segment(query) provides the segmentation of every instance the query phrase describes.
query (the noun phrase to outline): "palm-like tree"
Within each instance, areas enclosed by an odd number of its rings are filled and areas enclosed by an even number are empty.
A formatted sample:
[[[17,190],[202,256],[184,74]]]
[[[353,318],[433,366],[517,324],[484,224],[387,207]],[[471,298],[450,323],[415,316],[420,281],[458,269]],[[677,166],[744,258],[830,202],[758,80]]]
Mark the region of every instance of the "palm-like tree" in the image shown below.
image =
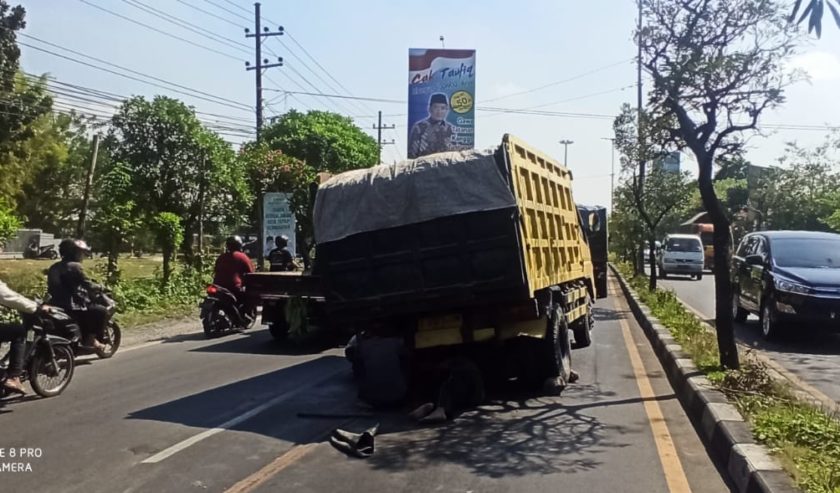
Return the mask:
[[[803,0],[796,0],[793,10],[790,17],[791,22],[795,21],[800,24],[808,17],[808,28],[809,32],[816,32],[817,37],[821,37],[823,15],[825,10],[825,6],[827,5],[832,14],[837,26],[840,27],[840,0],[808,0],[803,10]],[[800,12],[802,12],[797,21],[797,16]]]

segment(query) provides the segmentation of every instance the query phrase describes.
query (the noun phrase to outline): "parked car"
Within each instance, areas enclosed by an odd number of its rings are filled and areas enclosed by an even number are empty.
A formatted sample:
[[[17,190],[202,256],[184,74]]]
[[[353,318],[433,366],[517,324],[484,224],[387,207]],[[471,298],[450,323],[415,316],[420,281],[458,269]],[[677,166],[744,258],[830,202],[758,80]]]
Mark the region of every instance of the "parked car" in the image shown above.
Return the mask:
[[[657,263],[660,277],[664,279],[670,274],[681,274],[691,276],[698,280],[702,279],[704,264],[704,251],[702,241],[698,235],[674,234],[666,236],[658,255]]]
[[[840,234],[794,231],[764,231],[749,234],[743,238],[733,258],[731,276],[733,284],[733,316],[737,322],[744,322],[750,312],[760,316],[762,335],[768,339],[777,338],[791,322],[797,322],[797,328],[823,327],[840,330]]]

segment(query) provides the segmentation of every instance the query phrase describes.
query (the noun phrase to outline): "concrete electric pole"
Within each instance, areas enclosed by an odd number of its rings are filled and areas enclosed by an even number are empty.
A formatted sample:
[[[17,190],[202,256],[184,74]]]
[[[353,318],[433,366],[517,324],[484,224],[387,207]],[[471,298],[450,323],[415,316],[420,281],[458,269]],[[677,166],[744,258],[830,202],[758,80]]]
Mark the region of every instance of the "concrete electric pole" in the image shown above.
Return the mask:
[[[260,143],[263,121],[263,96],[262,77],[263,71],[270,68],[283,66],[283,59],[278,57],[277,63],[269,63],[268,59],[262,59],[262,43],[264,38],[283,35],[285,30],[279,25],[277,31],[270,31],[268,27],[261,28],[260,2],[255,4],[255,30],[251,34],[247,28],[245,30],[247,38],[255,38],[255,64],[246,61],[246,70],[255,70],[256,102],[256,141]],[[264,270],[264,229],[263,206],[263,194],[261,191],[257,196],[258,220],[258,270]]]

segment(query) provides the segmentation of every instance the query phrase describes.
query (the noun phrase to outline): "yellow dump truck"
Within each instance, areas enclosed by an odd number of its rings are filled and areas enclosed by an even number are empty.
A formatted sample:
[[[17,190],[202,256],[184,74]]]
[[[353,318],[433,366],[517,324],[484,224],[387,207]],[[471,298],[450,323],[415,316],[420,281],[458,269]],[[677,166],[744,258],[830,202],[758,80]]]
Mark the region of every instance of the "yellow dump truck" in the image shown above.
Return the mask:
[[[264,313],[275,337],[283,338],[288,327],[286,299],[306,299],[313,324],[401,338],[414,353],[477,345],[500,348],[516,355],[518,374],[533,380],[561,377],[569,379],[571,347],[587,347],[591,342],[593,299],[607,295],[597,290],[590,249],[572,193],[572,174],[565,166],[514,137],[506,134],[498,148],[490,151],[469,151],[437,154],[409,161],[339,174],[320,186],[316,194],[314,219],[316,255],[312,274],[294,276],[270,273],[251,274],[246,280],[247,291],[267,303]],[[587,224],[587,230],[598,229],[600,224]]]

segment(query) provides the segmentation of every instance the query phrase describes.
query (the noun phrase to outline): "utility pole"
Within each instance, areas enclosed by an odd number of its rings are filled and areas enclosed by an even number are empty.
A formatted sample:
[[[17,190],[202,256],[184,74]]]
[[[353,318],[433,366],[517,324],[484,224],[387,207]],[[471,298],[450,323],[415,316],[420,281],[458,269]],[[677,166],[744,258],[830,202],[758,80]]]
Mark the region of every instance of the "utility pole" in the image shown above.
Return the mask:
[[[378,154],[378,159],[377,163],[380,164],[382,163],[381,157],[382,149],[383,145],[392,145],[396,142],[392,139],[388,141],[383,142],[382,137],[382,130],[396,129],[394,124],[383,126],[382,121],[382,113],[380,110],[378,113],[378,123],[372,127],[377,130]]]
[[[442,35],[440,35],[439,39],[441,43],[443,49],[445,49],[445,37]]]
[[[574,143],[573,141],[564,139],[564,140],[559,141],[560,144],[564,146],[564,166],[569,167],[568,162],[568,146]]]
[[[602,138],[602,140],[607,140],[611,142],[611,172],[610,176],[611,180],[610,211],[610,215],[613,213],[614,191],[615,165],[615,138],[611,138]]]
[[[203,270],[204,238],[204,228],[205,206],[205,199],[207,175],[206,168],[206,157],[202,155],[201,173],[199,187],[199,219],[198,242],[198,250],[199,254],[198,259],[198,264]]]
[[[642,128],[643,110],[642,64],[642,32],[643,20],[642,22],[643,11],[642,0],[637,0],[638,12],[637,39],[637,133],[637,140],[639,144],[639,186],[640,192],[643,192],[645,183],[646,167],[645,163],[646,157],[644,137]]]
[[[255,2],[255,20],[254,33],[250,33],[249,29],[245,28],[246,38],[255,38],[255,64],[251,66],[250,62],[246,62],[246,70],[255,70],[256,104],[256,141],[260,143],[263,121],[263,99],[262,74],[264,69],[283,66],[283,59],[278,56],[277,63],[269,63],[269,59],[263,59],[261,46],[264,38],[283,35],[285,30],[279,25],[277,31],[270,31],[268,27],[261,28],[260,3]],[[258,270],[264,270],[264,234],[263,201],[263,195],[261,191],[258,195]]]
[[[97,162],[99,145],[100,141],[100,137],[98,134],[94,136],[92,156],[86,179],[83,203],[81,209],[77,226],[76,237],[80,239],[84,237],[86,228],[86,224],[87,214],[89,206],[95,170]]]

